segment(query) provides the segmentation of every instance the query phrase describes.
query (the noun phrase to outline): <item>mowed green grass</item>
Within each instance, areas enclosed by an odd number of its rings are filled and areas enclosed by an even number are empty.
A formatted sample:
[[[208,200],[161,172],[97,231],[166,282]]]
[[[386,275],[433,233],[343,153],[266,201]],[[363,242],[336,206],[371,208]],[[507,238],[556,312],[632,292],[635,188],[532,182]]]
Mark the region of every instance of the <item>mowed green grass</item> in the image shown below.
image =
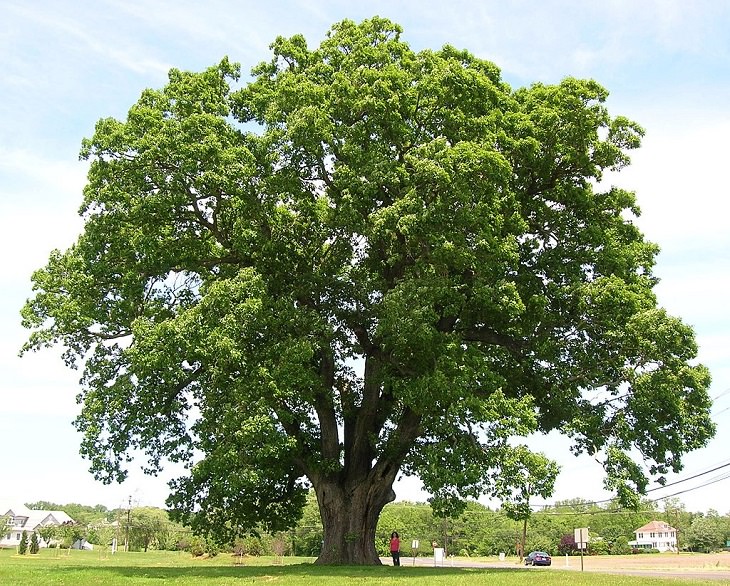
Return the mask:
[[[159,585],[163,584],[212,586],[254,584],[297,586],[373,585],[444,586],[480,585],[501,586],[555,586],[663,585],[717,586],[718,582],[698,580],[647,578],[561,570],[554,568],[514,568],[504,569],[441,567],[330,567],[314,566],[310,558],[244,558],[242,566],[238,559],[225,553],[211,559],[194,559],[189,554],[180,552],[118,553],[114,555],[92,551],[57,552],[53,550],[43,550],[37,555],[18,556],[13,550],[0,550],[0,582],[3,586],[18,585],[67,585],[72,586],[97,585],[110,586]]]

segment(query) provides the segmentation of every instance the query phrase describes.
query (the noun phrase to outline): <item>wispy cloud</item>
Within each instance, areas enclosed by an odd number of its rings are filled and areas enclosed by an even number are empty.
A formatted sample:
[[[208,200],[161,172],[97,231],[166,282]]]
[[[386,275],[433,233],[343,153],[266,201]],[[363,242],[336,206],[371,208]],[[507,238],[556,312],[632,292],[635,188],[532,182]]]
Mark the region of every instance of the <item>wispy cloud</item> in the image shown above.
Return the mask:
[[[75,160],[68,161],[48,158],[25,149],[13,149],[0,146],[0,170],[4,175],[3,189],[7,191],[8,185],[13,183],[14,177],[27,188],[40,186],[53,188],[54,192],[64,194],[77,193],[80,201],[81,190],[85,182],[88,167],[88,163]]]
[[[5,254],[0,279],[6,297],[14,295],[17,290],[29,290],[30,272],[44,264],[52,248],[65,248],[73,242],[82,229],[82,219],[75,213],[81,203],[88,164],[72,161],[61,161],[50,159],[22,150],[0,148],[0,208],[6,221],[0,235],[0,248],[13,254]]]
[[[691,121],[692,126],[684,124],[663,128],[655,125],[645,138],[644,145],[633,157],[633,165],[622,171],[617,179],[623,185],[637,191],[640,206],[643,211],[639,224],[651,238],[666,244],[666,249],[704,248],[723,242],[730,246],[730,236],[727,231],[727,218],[730,211],[730,186],[725,177],[727,159],[725,146],[730,127],[730,116],[717,111],[709,111]],[[664,107],[662,111],[667,121],[683,114]]]
[[[16,26],[20,27],[16,34],[30,34],[34,37],[44,39],[46,44],[50,41],[59,49],[86,55],[86,60],[101,59],[137,73],[166,73],[171,65],[150,55],[152,47],[132,41],[133,37],[119,34],[121,29],[115,28],[113,22],[105,21],[104,16],[103,5],[76,7],[87,11],[86,18],[80,19],[72,11],[64,10],[64,4],[47,3],[41,11],[35,4],[15,3],[8,6],[9,12],[13,13]]]

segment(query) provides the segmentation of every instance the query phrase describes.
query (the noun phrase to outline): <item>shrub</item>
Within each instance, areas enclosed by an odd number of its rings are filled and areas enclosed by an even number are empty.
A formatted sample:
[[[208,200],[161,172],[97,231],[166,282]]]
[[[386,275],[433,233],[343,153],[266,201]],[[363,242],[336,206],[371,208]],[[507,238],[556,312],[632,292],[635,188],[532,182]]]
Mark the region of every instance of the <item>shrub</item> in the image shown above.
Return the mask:
[[[205,550],[209,557],[215,557],[220,553],[220,549],[219,545],[214,542],[208,539],[205,543]]]
[[[589,555],[604,555],[608,554],[609,550],[609,545],[606,541],[597,539],[589,543],[588,551]]]
[[[37,534],[34,532],[31,537],[30,546],[30,553],[33,554],[37,554],[39,551],[39,542]]]
[[[259,556],[264,555],[267,553],[261,538],[250,535],[239,539],[236,543],[236,547],[245,554],[252,556]]]
[[[573,554],[577,549],[576,543],[573,534],[564,534],[562,537],[558,546],[558,552],[563,555],[568,554]]]
[[[532,551],[543,551],[551,555],[552,555],[556,552],[555,542],[547,537],[542,535],[531,538],[527,544],[525,554],[526,554]]]
[[[19,554],[22,555],[26,554],[28,547],[28,538],[27,533],[24,529],[21,536],[21,540],[19,544]]]
[[[274,537],[271,543],[271,547],[273,552],[276,556],[283,557],[287,551],[288,545],[285,537],[283,534],[279,534]]]
[[[616,540],[610,547],[609,552],[612,555],[624,555],[632,553],[632,550],[627,541]]]
[[[191,538],[188,544],[188,549],[193,557],[200,557],[204,555],[206,551],[205,543],[203,539],[198,536]]]
[[[248,553],[246,541],[240,537],[235,540],[233,547],[233,553],[237,556],[242,556]]]

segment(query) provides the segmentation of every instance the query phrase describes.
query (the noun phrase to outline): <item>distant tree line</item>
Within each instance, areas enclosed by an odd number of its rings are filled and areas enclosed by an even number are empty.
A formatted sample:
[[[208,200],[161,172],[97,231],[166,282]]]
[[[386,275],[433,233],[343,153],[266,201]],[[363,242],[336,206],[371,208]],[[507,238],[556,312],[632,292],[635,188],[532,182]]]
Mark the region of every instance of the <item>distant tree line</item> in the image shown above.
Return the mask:
[[[323,529],[314,495],[310,494],[301,519],[291,531],[269,534],[254,528],[231,542],[220,541],[215,535],[198,536],[182,525],[173,521],[163,509],[146,507],[107,509],[100,505],[92,507],[78,504],[60,505],[43,501],[27,504],[30,509],[63,510],[77,522],[72,526],[41,529],[40,538],[54,540],[67,547],[80,538],[105,548],[115,537],[120,548],[127,544],[129,551],[164,550],[185,550],[196,556],[205,555],[212,556],[224,551],[243,556],[318,556],[323,541]],[[575,527],[589,527],[591,539],[587,555],[632,554],[628,541],[635,539],[634,531],[652,520],[664,521],[677,529],[680,550],[706,553],[723,549],[730,538],[730,514],[722,515],[713,510],[703,513],[689,512],[676,498],[664,501],[660,510],[653,502],[644,502],[638,511],[621,509],[613,502],[597,504],[574,498],[530,513],[524,551],[542,550],[554,555],[574,554],[578,552],[573,536]],[[521,544],[523,522],[510,517],[505,511],[470,502],[460,517],[438,518],[427,503],[400,502],[387,505],[380,516],[376,533],[376,547],[380,555],[387,556],[390,533],[395,530],[400,534],[402,555],[432,555],[434,544],[445,549],[447,555],[470,556],[516,555]]]
[[[678,530],[680,550],[706,552],[723,549],[730,538],[730,515],[722,516],[712,509],[706,513],[690,513],[676,499],[665,502],[661,510],[652,502],[644,502],[638,511],[622,509],[612,502],[600,504],[575,499],[560,502],[530,514],[524,552],[535,550],[547,551],[553,555],[578,553],[573,536],[575,528],[588,527],[591,540],[587,553],[593,555],[633,553],[628,542],[635,539],[634,531],[652,520],[665,521]],[[378,537],[384,543],[390,530],[398,530],[407,552],[413,539],[419,539],[420,553],[430,553],[431,542],[436,541],[446,549],[447,555],[468,556],[490,556],[503,552],[509,555],[518,554],[523,522],[512,519],[502,510],[494,510],[477,503],[470,503],[463,515],[457,518],[438,519],[432,516],[429,505],[414,503],[394,503],[385,508],[378,527]]]

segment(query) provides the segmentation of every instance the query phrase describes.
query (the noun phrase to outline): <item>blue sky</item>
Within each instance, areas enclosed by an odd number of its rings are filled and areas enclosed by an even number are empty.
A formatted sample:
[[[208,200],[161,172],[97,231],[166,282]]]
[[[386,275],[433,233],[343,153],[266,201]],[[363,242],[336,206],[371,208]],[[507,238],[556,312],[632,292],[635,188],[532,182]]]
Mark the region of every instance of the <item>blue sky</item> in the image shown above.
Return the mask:
[[[162,505],[166,494],[165,478],[148,478],[135,470],[124,486],[96,484],[78,453],[79,438],[70,423],[77,411],[78,372],[66,371],[55,349],[19,359],[16,354],[28,334],[20,326],[19,309],[30,294],[30,273],[44,264],[51,249],[70,246],[82,227],[77,215],[87,167],[77,160],[81,139],[90,136],[99,117],[123,117],[144,88],[164,86],[168,68],[199,70],[218,62],[226,54],[246,71],[269,56],[268,47],[277,35],[303,34],[314,47],[333,23],[347,17],[357,21],[378,14],[404,26],[404,37],[415,49],[436,48],[448,43],[495,62],[513,87],[557,81],[566,76],[592,77],[610,89],[609,110],[640,122],[647,130],[643,148],[633,155],[633,165],[609,181],[636,191],[643,214],[638,222],[649,239],[661,244],[657,270],[659,303],[694,327],[700,344],[700,359],[713,373],[714,416],[719,433],[707,448],[688,455],[678,481],[730,462],[730,312],[727,301],[730,278],[729,188],[727,178],[730,117],[730,2],[707,0],[607,0],[573,1],[561,0],[403,1],[209,1],[1,0],[0,13],[0,199],[3,224],[0,237],[5,262],[0,275],[0,464],[0,506],[40,500],[121,506],[130,496],[141,505]],[[570,457],[565,440],[550,436],[534,443],[564,466],[553,498],[603,499],[600,467],[590,459]],[[730,512],[726,499],[730,478],[699,487],[729,474],[730,467],[651,493],[654,499],[686,490],[679,497],[690,510]],[[415,481],[397,485],[398,499],[424,500]]]

